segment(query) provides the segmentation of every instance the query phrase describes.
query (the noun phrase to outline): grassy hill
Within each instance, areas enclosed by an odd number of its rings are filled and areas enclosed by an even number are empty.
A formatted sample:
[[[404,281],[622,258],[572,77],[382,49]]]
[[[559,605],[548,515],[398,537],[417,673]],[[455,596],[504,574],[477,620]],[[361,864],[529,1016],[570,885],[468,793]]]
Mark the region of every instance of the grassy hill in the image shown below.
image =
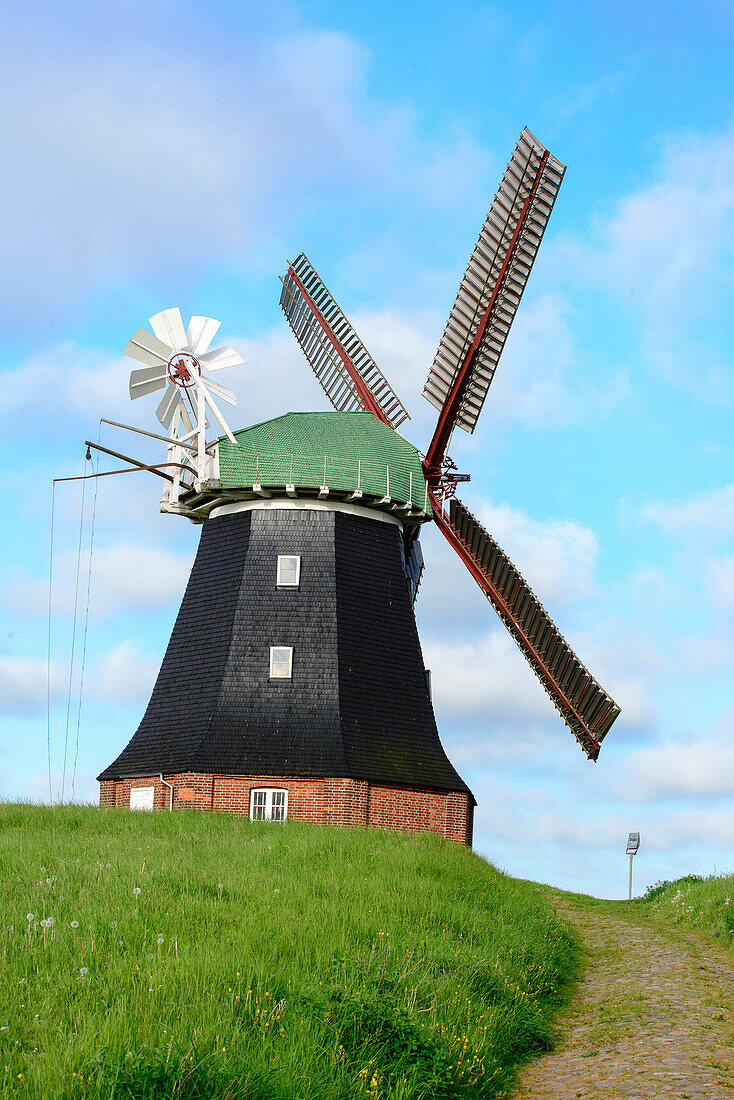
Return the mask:
[[[70,807],[53,809],[6,804],[0,808],[0,880],[3,884],[2,950],[4,987],[0,1005],[0,1094],[61,1100],[71,1097],[282,1100],[351,1100],[356,1097],[426,1100],[499,1096],[518,1062],[550,1044],[549,1021],[577,967],[578,949],[573,935],[533,886],[512,880],[467,850],[429,835],[257,823],[218,815],[152,814]]]
[[[635,903],[666,922],[693,929],[714,940],[729,951],[734,950],[734,874],[717,874],[705,877],[690,875],[671,882],[659,882],[647,889],[643,900]]]

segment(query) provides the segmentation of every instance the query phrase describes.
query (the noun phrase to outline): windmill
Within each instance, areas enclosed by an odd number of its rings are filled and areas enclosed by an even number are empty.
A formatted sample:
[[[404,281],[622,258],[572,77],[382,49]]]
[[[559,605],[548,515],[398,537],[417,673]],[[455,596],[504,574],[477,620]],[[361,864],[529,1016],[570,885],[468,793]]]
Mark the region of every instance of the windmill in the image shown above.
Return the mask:
[[[441,747],[412,609],[424,567],[418,534],[423,523],[434,521],[502,620],[586,755],[593,760],[620,710],[572,651],[516,567],[455,494],[458,483],[469,481],[447,454],[453,429],[474,431],[566,170],[526,128],[518,140],[466,270],[422,393],[439,413],[432,437],[423,455],[397,431],[409,414],[304,253],[290,264],[282,281],[281,308],[335,412],[292,413],[231,433],[210,396],[225,397],[199,369],[230,364],[234,352],[205,352],[209,321],[195,318],[186,334],[176,310],[151,318],[154,334],[138,331],[126,350],[149,368],[131,375],[131,396],[168,386],[158,411],[162,423],[176,427],[169,445],[185,447],[196,432],[184,404],[189,377],[197,390],[197,478],[165,496],[161,506],[204,525],[197,558],[150,703],[140,727],[120,756],[99,777],[105,804],[225,809],[271,820],[291,816],[332,823],[427,828],[471,844],[474,798]],[[202,428],[206,404],[225,433],[207,451]]]

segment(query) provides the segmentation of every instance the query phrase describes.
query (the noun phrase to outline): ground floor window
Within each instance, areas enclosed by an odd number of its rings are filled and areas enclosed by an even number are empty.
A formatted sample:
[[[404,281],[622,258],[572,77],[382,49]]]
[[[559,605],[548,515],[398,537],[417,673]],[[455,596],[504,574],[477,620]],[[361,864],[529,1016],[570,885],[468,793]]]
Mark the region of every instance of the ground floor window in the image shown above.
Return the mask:
[[[288,793],[286,789],[270,788],[261,788],[251,790],[250,801],[250,820],[283,821],[287,816],[287,807]]]
[[[148,786],[144,787],[133,787],[130,791],[130,808],[138,810],[152,810],[154,807],[154,800],[155,790],[154,786]]]

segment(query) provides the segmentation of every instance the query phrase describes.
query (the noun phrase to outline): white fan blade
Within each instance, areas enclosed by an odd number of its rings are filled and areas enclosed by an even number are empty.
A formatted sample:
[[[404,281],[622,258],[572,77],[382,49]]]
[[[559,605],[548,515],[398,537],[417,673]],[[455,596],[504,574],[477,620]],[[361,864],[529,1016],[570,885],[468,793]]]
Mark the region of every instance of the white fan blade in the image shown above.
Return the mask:
[[[210,379],[206,379],[206,383],[207,389],[223,400],[233,406],[237,406],[237,397],[232,391],[222,386]]]
[[[201,387],[207,403],[216,419],[232,444],[238,446],[237,442],[233,435],[222,414],[215,402],[202,378],[198,377],[196,380],[196,384]]]
[[[184,431],[184,439],[194,434],[191,418],[188,410],[182,399],[179,407],[180,419],[180,424],[183,425]],[[178,435],[178,425],[177,425],[175,434]]]
[[[207,317],[199,316],[191,316],[187,332],[187,340],[189,351],[195,355],[204,354],[208,349],[222,322]]]
[[[179,308],[175,307],[160,312],[149,319],[152,329],[158,339],[170,346],[175,352],[187,347],[187,338]]]
[[[167,375],[165,367],[156,365],[131,372],[129,383],[130,396],[132,400],[156,391],[165,386]]]
[[[207,370],[217,370],[226,367],[241,364],[245,361],[232,347],[223,346],[205,354],[197,357],[202,366],[205,366]]]
[[[124,354],[149,366],[163,365],[167,364],[173,349],[158,339],[145,329],[141,328],[133,335],[125,349]]]
[[[183,404],[178,387],[174,384],[170,383],[156,411],[156,414],[160,422],[164,427],[169,428],[179,402]]]

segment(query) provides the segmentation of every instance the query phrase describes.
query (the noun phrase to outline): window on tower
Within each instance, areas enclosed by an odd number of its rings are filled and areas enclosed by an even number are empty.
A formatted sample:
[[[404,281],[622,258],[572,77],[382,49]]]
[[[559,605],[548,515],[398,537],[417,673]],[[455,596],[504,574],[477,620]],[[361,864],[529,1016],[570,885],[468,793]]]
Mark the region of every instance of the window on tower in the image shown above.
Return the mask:
[[[287,816],[288,793],[286,789],[268,788],[252,789],[250,796],[250,818],[253,822],[257,820],[274,821],[284,821]]]
[[[292,676],[292,669],[293,647],[270,647],[270,678],[281,679],[290,679]]]
[[[296,555],[279,555],[277,559],[277,587],[299,587],[301,558]]]

